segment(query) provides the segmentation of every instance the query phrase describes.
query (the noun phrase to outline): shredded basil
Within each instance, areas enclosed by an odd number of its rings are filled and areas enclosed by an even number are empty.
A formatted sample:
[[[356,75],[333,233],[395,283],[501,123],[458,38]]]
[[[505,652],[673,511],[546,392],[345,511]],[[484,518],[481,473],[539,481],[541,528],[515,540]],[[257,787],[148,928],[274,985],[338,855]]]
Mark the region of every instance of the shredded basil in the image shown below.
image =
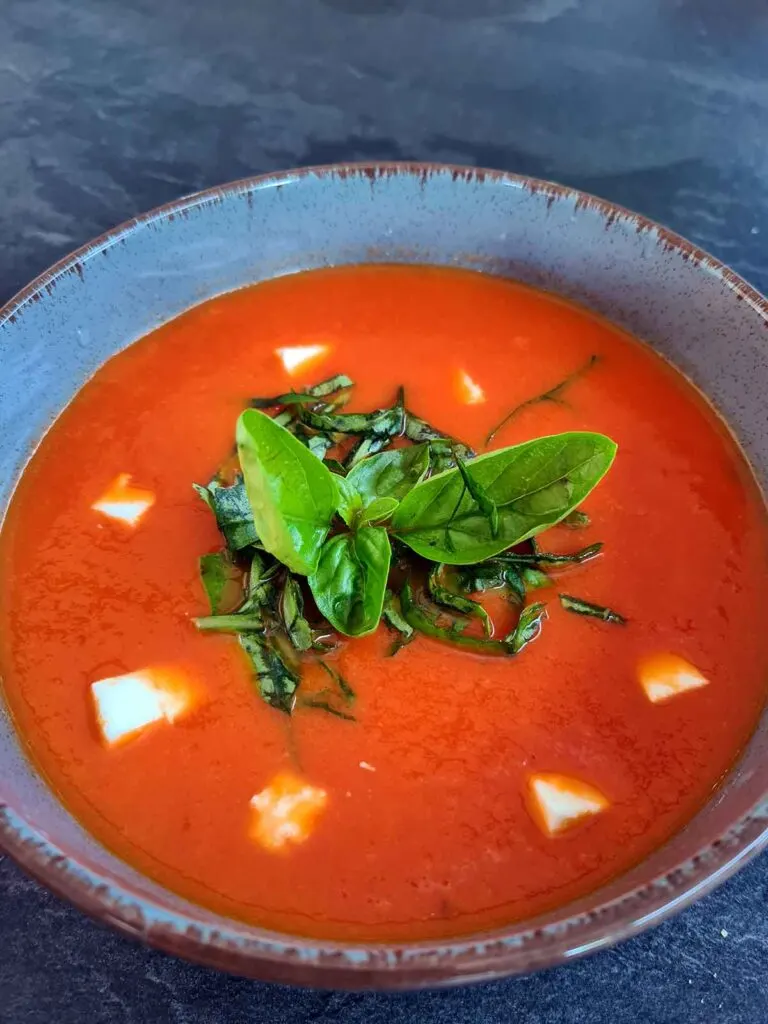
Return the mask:
[[[354,689],[323,656],[338,646],[339,637],[360,637],[375,631],[382,619],[396,635],[391,655],[421,634],[476,654],[516,656],[540,635],[546,612],[543,602],[527,603],[530,593],[552,586],[561,571],[586,564],[603,550],[599,542],[566,554],[541,551],[536,536],[558,523],[577,530],[591,523],[579,506],[611,467],[617,446],[599,433],[575,432],[540,438],[477,457],[470,447],[410,411],[401,387],[392,405],[372,412],[341,411],[353,395],[354,381],[341,373],[306,390],[253,399],[236,424],[237,450],[211,484],[195,487],[215,516],[225,547],[200,559],[200,574],[212,613],[193,620],[200,631],[235,634],[249,661],[263,701],[290,715],[298,704],[353,721]],[[515,629],[498,640],[488,610],[470,595],[501,590],[518,614]],[[617,612],[561,593],[559,599],[566,610],[612,622],[625,622]],[[307,659],[318,659],[330,682],[319,690],[300,694],[302,668]],[[595,359],[548,391],[515,407],[504,422],[536,402],[560,401],[565,390]],[[314,599],[304,610],[309,591]]]
[[[562,607],[566,610],[578,614],[599,619],[605,622],[624,625],[628,621],[623,615],[607,607],[601,606],[570,595],[560,593],[559,598]]]

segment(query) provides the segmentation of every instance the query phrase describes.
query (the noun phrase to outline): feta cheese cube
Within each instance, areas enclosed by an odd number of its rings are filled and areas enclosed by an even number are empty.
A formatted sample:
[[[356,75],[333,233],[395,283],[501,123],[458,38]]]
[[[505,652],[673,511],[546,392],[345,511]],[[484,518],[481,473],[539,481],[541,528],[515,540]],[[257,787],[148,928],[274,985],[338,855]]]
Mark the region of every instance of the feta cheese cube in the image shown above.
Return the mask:
[[[690,663],[681,657],[670,653],[659,653],[642,658],[638,668],[640,683],[648,699],[654,703],[663,703],[680,694],[706,686],[710,681]]]
[[[194,689],[178,671],[171,669],[145,669],[124,675],[100,680],[90,686],[98,726],[106,746],[115,746],[136,736],[150,726],[160,722],[172,723],[196,703]]]
[[[331,351],[331,346],[324,344],[315,344],[313,345],[302,345],[282,347],[275,350],[285,369],[289,374],[294,375],[301,371],[308,369],[310,365],[317,363],[328,356]]]
[[[607,799],[595,788],[580,780],[559,774],[547,773],[530,776],[529,781],[529,805],[534,819],[542,830],[551,837],[559,834],[585,817],[599,813],[609,806]]]
[[[107,491],[91,506],[92,509],[109,517],[123,522],[130,526],[135,527],[143,515],[155,503],[155,496],[153,492],[133,487],[129,484],[132,478],[130,474],[123,473],[118,476]]]
[[[325,790],[314,786],[290,772],[282,772],[275,776],[267,786],[250,800],[251,818],[249,833],[252,839],[266,849],[274,852],[284,850],[288,844],[301,844],[309,838],[313,830],[316,820],[327,804],[327,794]]]

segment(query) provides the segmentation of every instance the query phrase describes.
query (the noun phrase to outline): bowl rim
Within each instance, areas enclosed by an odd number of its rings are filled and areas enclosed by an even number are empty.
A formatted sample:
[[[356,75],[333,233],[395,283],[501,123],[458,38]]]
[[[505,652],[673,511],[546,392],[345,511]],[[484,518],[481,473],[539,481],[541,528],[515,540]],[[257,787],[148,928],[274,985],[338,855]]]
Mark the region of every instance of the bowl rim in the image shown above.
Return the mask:
[[[0,798],[0,850],[9,856],[29,875],[91,917],[153,947],[194,962],[252,978],[294,984],[353,989],[407,989],[452,985],[500,978],[560,964],[638,934],[710,892],[768,845],[768,792],[753,808],[688,860],[649,882],[581,914],[562,908],[558,920],[537,925],[536,920],[516,923],[480,936],[409,943],[345,943],[267,933],[254,938],[248,925],[222,917],[222,924],[211,928],[183,911],[168,912],[153,898],[140,895],[77,861],[31,825]],[[607,228],[618,220],[630,222],[637,231],[652,231],[663,248],[717,276],[736,298],[746,301],[768,326],[768,300],[727,266],[674,232],[619,205],[563,185],[505,171],[442,163],[373,161],[312,166],[248,177],[181,197],[120,224],[57,261],[0,308],[0,325],[13,321],[21,308],[67,273],[82,274],[82,263],[150,222],[169,219],[188,210],[277,185],[293,184],[309,178],[364,176],[371,180],[393,175],[417,178],[425,184],[432,175],[450,175],[454,181],[500,183],[546,197],[548,205],[558,200],[575,201],[576,208],[589,207],[605,219]]]

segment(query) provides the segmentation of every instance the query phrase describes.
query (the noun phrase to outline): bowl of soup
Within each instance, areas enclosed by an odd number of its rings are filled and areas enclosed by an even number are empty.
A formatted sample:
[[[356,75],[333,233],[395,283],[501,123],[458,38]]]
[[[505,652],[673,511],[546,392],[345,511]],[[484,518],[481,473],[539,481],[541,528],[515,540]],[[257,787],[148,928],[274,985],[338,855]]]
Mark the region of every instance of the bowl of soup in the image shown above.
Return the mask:
[[[0,312],[0,679],[0,844],[12,858],[57,893],[128,935],[190,959],[254,977],[327,986],[402,988],[491,978],[559,963],[637,933],[712,888],[762,848],[768,835],[766,734],[768,538],[763,490],[767,473],[768,307],[742,279],[682,239],[634,214],[570,189],[498,172],[429,165],[350,165],[266,175],[186,198],[120,227],[54,266]]]

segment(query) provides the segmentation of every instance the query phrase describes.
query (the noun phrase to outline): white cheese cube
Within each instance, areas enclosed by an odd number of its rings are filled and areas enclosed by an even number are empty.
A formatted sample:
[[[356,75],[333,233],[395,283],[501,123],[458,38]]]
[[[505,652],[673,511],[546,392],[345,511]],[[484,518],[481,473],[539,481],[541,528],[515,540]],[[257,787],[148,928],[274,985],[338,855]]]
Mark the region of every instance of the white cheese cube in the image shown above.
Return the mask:
[[[300,371],[307,369],[310,365],[322,361],[331,351],[331,346],[323,344],[292,346],[279,348],[275,350],[285,369],[289,374],[294,375]]]
[[[135,527],[143,515],[155,503],[155,496],[153,492],[130,486],[131,474],[120,474],[105,493],[91,506],[92,509],[109,517],[123,522],[130,526]]]
[[[91,691],[98,727],[107,746],[114,746],[132,738],[153,724],[164,721],[172,723],[196,702],[193,689],[176,671],[147,669],[120,676],[103,679],[92,684]]]
[[[555,836],[585,817],[599,813],[608,807],[608,801],[597,789],[579,780],[564,775],[547,773],[534,775],[529,780],[529,803],[534,818],[545,833],[551,836]]]
[[[251,838],[269,851],[281,851],[289,844],[301,844],[311,836],[317,818],[328,803],[325,789],[313,786],[292,773],[284,772],[274,777],[268,786],[254,796],[250,801],[251,817],[249,833]]]

